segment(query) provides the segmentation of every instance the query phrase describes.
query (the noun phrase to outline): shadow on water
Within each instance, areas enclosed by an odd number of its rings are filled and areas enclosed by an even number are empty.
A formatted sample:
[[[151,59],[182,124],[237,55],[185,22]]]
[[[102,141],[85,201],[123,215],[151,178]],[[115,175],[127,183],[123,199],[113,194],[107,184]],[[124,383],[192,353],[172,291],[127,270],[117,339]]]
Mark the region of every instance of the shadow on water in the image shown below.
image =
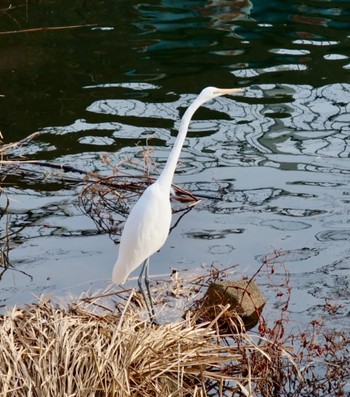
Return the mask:
[[[349,141],[350,119],[349,2],[258,1],[236,2],[189,2],[153,1],[148,3],[107,1],[103,3],[79,2],[72,7],[68,2],[43,1],[4,10],[1,16],[0,48],[3,55],[0,61],[0,129],[6,142],[18,140],[36,131],[42,132],[39,138],[24,146],[11,149],[9,157],[43,160],[71,165],[80,169],[108,174],[110,170],[100,158],[104,153],[114,153],[116,162],[132,158],[135,165],[127,170],[133,173],[142,171],[141,147],[149,140],[157,166],[162,168],[176,135],[181,115],[198,92],[206,85],[247,87],[244,97],[222,98],[205,106],[195,116],[183,150],[175,182],[194,193],[220,196],[221,200],[206,200],[183,218],[163,248],[152,260],[152,273],[167,273],[171,267],[181,268],[196,267],[203,263],[239,264],[248,275],[254,272],[266,254],[278,248],[295,288],[291,307],[297,320],[319,315],[317,308],[326,298],[348,307],[349,261]],[[12,267],[26,273],[7,271],[1,281],[2,305],[32,301],[32,294],[63,289],[78,293],[102,279],[102,283],[109,279],[118,251],[106,235],[98,232],[94,223],[82,213],[77,200],[83,185],[65,182],[9,176],[2,184],[1,206],[10,198],[8,223],[11,230],[21,229],[12,244],[9,255]],[[28,29],[81,25],[77,28],[15,32]],[[345,308],[336,319],[349,327]]]

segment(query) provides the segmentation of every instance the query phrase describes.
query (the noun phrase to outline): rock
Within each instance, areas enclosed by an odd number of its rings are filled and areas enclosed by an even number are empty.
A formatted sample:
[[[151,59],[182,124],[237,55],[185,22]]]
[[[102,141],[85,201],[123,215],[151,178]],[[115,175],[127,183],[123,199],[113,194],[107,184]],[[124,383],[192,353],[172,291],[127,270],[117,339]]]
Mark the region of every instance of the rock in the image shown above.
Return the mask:
[[[211,283],[205,295],[201,310],[208,314],[214,318],[226,304],[230,304],[230,308],[227,312],[232,320],[241,328],[239,318],[243,321],[245,329],[248,330],[254,327],[257,323],[260,315],[267,301],[253,280],[233,280],[231,281],[223,281]],[[225,319],[226,315],[222,317]]]

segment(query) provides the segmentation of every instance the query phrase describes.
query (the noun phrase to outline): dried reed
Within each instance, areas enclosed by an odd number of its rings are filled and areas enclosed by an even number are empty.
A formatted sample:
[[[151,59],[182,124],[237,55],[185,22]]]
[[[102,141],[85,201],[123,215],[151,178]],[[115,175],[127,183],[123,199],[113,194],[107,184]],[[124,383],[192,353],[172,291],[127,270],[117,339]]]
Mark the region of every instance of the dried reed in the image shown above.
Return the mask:
[[[230,321],[229,312],[235,317],[234,310],[226,306],[217,305],[217,317],[206,322],[198,323],[199,314],[192,310],[186,313],[186,319],[162,325],[149,324],[141,296],[132,290],[108,293],[81,298],[70,304],[54,304],[42,298],[39,303],[13,309],[0,318],[0,397],[44,397],[87,396],[160,397],[215,396],[222,397],[255,396],[259,397],[278,396],[298,397],[303,396],[345,396],[345,389],[350,377],[348,363],[350,341],[346,333],[328,334],[318,326],[317,333],[283,336],[285,332],[283,319],[277,320],[272,329],[267,323],[261,322],[259,335],[238,330],[232,317],[231,332],[219,325],[223,316]],[[194,285],[185,293],[186,283],[175,277],[173,284],[165,283],[163,288],[153,289],[158,306],[177,291],[176,300],[183,295],[186,300],[189,292],[200,298]],[[201,284],[213,279],[213,274],[199,278]],[[286,347],[288,340],[293,343]]]
[[[221,385],[226,381],[236,381],[243,385],[244,381],[227,366],[233,368],[238,364],[241,356],[236,347],[221,343],[221,337],[215,333],[215,324],[196,325],[190,320],[164,325],[153,325],[141,319],[142,309],[131,302],[139,298],[133,293],[123,306],[123,310],[111,313],[108,308],[102,312],[99,304],[99,314],[91,309],[91,304],[82,303],[72,304],[65,309],[46,301],[20,308],[14,308],[0,319],[0,384],[1,396],[145,396],[205,396],[207,387],[211,384]]]

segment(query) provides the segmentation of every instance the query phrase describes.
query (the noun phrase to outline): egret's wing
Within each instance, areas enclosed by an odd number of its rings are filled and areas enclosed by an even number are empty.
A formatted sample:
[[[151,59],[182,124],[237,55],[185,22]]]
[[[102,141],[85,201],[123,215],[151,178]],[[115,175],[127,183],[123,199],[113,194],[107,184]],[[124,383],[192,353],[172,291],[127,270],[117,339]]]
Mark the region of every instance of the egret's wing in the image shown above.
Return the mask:
[[[112,279],[116,283],[124,283],[129,274],[140,265],[149,257],[161,248],[165,242],[169,233],[171,218],[171,210],[169,197],[169,193],[164,192],[158,187],[157,182],[147,188],[133,208],[125,224],[120,243],[118,259],[114,267]]]

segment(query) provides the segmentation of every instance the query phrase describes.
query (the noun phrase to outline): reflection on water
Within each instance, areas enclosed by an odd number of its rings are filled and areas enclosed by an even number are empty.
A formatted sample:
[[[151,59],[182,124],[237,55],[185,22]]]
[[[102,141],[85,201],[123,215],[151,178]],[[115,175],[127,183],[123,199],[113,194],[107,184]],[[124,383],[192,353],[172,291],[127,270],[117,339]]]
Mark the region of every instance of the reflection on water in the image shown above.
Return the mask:
[[[105,153],[114,153],[116,162],[132,157],[134,161],[128,172],[142,172],[141,148],[150,137],[157,166],[161,170],[172,145],[184,110],[204,86],[247,87],[244,96],[220,98],[206,105],[196,113],[183,149],[175,181],[195,193],[211,197],[182,218],[164,247],[152,260],[152,273],[167,273],[171,267],[198,267],[201,263],[238,264],[250,275],[254,273],[265,255],[275,250],[289,271],[295,291],[302,292],[302,301],[295,295],[291,309],[297,312],[319,314],[317,307],[327,298],[348,306],[349,264],[349,133],[350,129],[349,38],[350,3],[341,1],[324,2],[278,1],[201,1],[181,2],[154,0],[146,3],[105,2],[105,8],[82,4],[74,10],[61,4],[55,6],[64,20],[44,19],[51,25],[97,23],[96,28],[0,36],[0,49],[9,56],[0,59],[1,129],[7,143],[41,129],[42,136],[21,148],[13,148],[11,155],[68,164],[80,169],[108,174],[110,170],[100,158]],[[11,201],[10,218],[1,220],[1,227],[7,223],[12,231],[22,229],[12,243],[10,259],[16,270],[5,272],[1,281],[2,304],[28,301],[33,293],[65,289],[79,293],[96,280],[109,279],[118,249],[81,211],[76,201],[82,185],[56,179],[53,183],[45,172],[41,178],[26,179],[9,177],[3,187]],[[5,30],[42,26],[45,6],[31,6],[28,21],[20,10],[13,11],[12,20],[0,16]],[[337,313],[337,319],[346,325],[345,311]]]

